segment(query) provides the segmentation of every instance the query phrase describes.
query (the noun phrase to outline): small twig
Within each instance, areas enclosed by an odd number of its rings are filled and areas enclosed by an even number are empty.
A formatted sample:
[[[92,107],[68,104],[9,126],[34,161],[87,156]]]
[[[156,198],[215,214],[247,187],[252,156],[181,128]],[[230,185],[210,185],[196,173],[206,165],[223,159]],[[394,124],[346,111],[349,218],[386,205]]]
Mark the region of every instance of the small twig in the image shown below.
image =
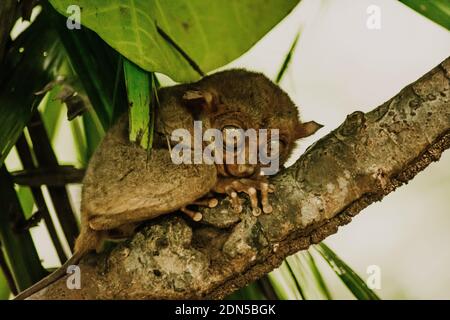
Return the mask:
[[[85,171],[82,169],[78,169],[72,166],[59,166],[55,168],[42,168],[28,169],[20,171],[11,172],[13,182],[19,185],[34,187],[38,187],[43,185],[50,186],[64,186],[68,184],[72,184],[81,183],[84,176]]]

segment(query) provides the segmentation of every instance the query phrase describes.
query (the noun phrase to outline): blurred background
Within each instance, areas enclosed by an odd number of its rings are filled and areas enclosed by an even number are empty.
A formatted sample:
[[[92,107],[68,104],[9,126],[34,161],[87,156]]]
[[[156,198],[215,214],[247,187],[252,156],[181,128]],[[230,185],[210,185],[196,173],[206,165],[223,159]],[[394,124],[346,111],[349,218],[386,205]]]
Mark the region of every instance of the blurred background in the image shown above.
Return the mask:
[[[297,33],[301,32],[297,47],[281,84],[298,106],[303,120],[314,120],[326,126],[314,137],[304,140],[291,162],[303,152],[306,147],[341,124],[347,115],[356,110],[369,111],[389,99],[405,86],[414,81],[445,59],[450,54],[450,32],[397,1],[391,0],[303,0],[286,19],[270,32],[254,47],[240,58],[221,69],[240,67],[265,73],[268,77],[274,79]],[[450,154],[448,150],[439,162],[433,164],[407,185],[392,193],[381,202],[373,204],[357,216],[349,225],[340,228],[338,233],[328,238],[325,242],[364,279],[368,278],[367,266],[378,265],[381,271],[381,288],[373,291],[383,299],[450,299],[450,169]],[[52,141],[61,164],[80,164],[70,126],[65,114],[61,113],[57,132]],[[33,238],[39,242],[38,253],[47,268],[58,267],[58,261],[46,229],[42,225],[31,230]],[[345,299],[353,297],[330,269],[322,268],[324,277],[334,298]],[[369,15],[366,9],[375,3],[381,10],[381,29],[369,30],[366,24]],[[70,186],[71,200],[75,208],[79,208],[80,198],[80,186]],[[14,150],[6,161],[9,171],[21,168]],[[287,285],[286,298],[296,298]],[[166,84],[172,83],[166,77],[160,76],[161,82]],[[67,253],[70,248],[64,243]]]

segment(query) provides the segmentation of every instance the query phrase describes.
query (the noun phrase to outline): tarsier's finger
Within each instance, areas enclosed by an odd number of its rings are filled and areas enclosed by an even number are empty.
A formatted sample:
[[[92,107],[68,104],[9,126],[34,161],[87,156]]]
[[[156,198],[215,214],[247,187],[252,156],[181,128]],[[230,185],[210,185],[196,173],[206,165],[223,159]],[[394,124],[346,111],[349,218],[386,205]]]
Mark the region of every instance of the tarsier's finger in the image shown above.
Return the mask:
[[[217,198],[206,198],[202,199],[199,199],[195,201],[191,204],[196,205],[198,205],[199,206],[213,208],[217,206],[218,205],[218,201]]]
[[[246,190],[244,192],[248,193],[248,194],[250,198],[252,208],[252,212],[254,216],[258,216],[261,214],[261,210],[258,205],[257,191],[255,188],[251,187]]]
[[[212,198],[208,199],[208,206],[211,208],[213,208],[217,206],[219,202],[217,198]]]
[[[201,220],[202,220],[202,214],[199,212],[194,211],[190,210],[185,207],[183,207],[179,210],[181,211],[191,218],[193,220],[197,222]]]
[[[226,189],[226,193],[230,196],[231,200],[232,208],[235,213],[241,213],[243,208],[242,207],[241,202],[237,194],[237,192],[230,187],[227,187]]]
[[[269,189],[269,184],[264,182],[260,184],[261,188],[261,201],[264,213],[271,213],[273,210],[272,206],[269,203],[268,197]]]
[[[274,193],[275,191],[275,186],[273,184],[269,184],[269,187],[268,192],[270,193]]]

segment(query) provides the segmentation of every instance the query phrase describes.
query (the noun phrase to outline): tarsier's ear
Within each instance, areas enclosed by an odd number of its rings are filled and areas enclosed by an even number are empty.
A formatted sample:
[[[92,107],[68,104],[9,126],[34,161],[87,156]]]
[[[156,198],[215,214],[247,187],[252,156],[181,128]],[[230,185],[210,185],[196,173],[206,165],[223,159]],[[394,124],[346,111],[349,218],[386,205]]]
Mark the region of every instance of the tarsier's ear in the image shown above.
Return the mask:
[[[213,93],[209,91],[205,90],[189,90],[184,93],[183,98],[187,106],[194,108],[203,108],[207,112],[214,112],[216,108],[215,97]]]
[[[298,139],[307,137],[313,134],[318,130],[324,126],[313,121],[308,121],[310,122],[301,123],[297,126],[295,134],[295,138]]]

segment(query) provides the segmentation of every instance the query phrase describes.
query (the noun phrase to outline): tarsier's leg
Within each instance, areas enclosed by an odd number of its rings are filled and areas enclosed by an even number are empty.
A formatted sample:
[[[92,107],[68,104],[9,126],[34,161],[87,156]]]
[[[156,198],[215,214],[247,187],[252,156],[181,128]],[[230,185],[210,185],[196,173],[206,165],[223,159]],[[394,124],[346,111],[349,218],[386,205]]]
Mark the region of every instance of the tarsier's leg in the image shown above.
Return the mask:
[[[239,213],[242,211],[241,201],[236,193],[245,192],[249,197],[252,208],[253,215],[258,216],[261,214],[261,210],[259,206],[257,191],[260,191],[261,195],[261,200],[262,212],[267,213],[271,213],[273,209],[269,202],[268,194],[274,192],[274,186],[269,184],[266,177],[259,177],[256,179],[238,179],[226,178],[219,180],[214,190],[215,192],[228,194],[230,196],[232,205],[234,212]]]

